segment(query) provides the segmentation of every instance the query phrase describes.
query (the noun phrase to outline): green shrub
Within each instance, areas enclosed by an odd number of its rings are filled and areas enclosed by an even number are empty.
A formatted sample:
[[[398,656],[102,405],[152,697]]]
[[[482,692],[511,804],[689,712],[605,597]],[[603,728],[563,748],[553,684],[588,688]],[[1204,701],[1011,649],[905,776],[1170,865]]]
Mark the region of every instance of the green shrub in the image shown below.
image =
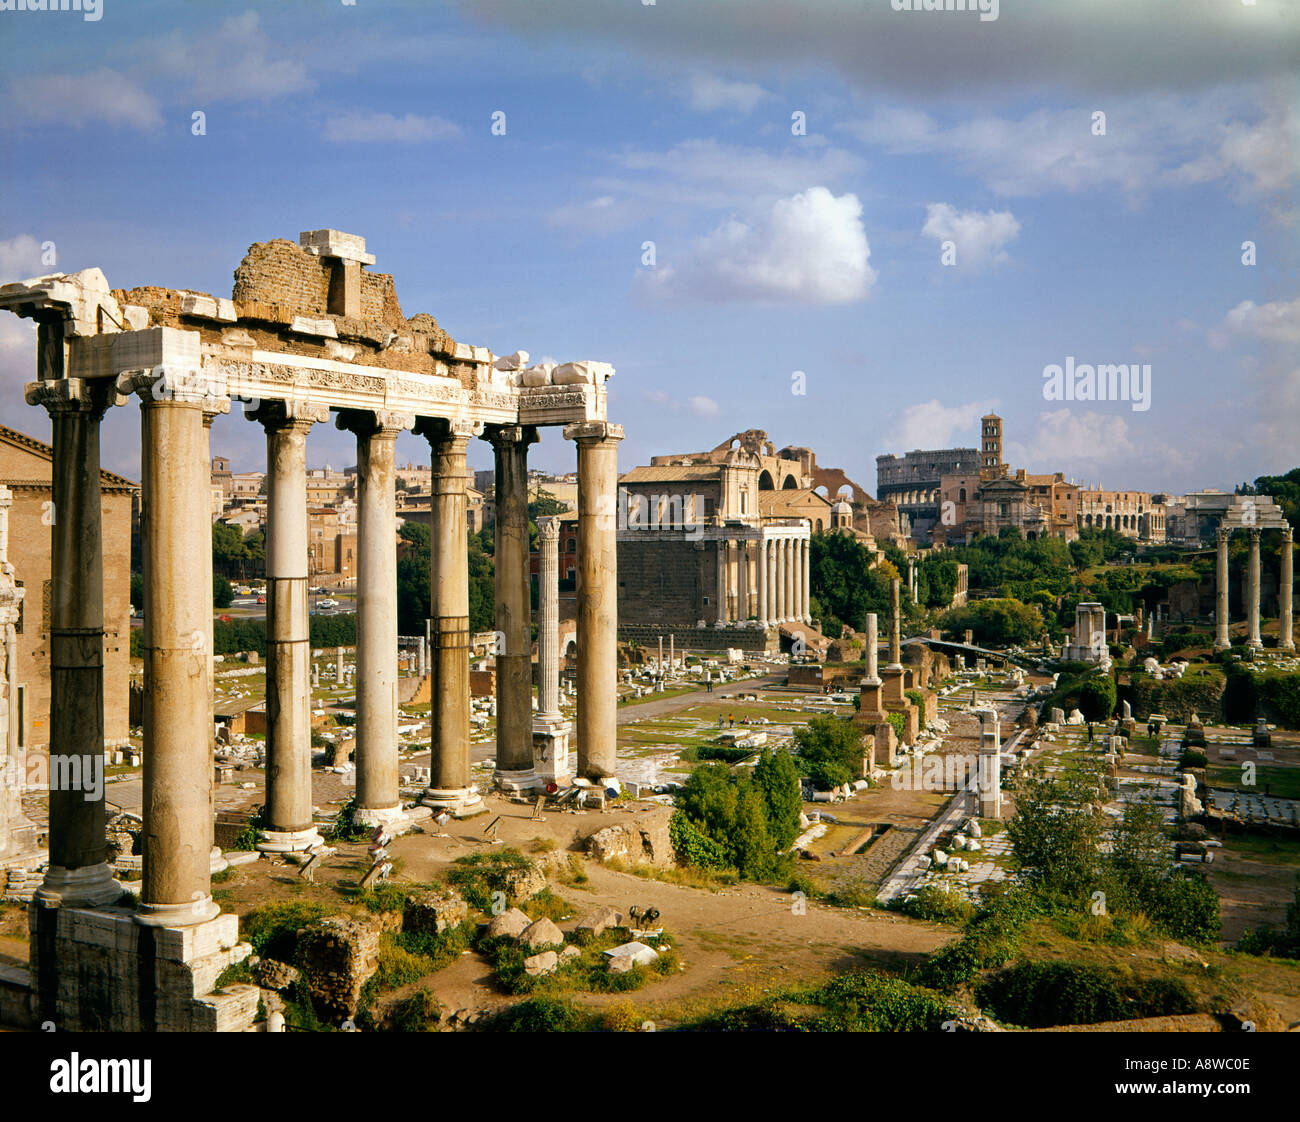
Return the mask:
[[[511,874],[527,868],[533,862],[527,857],[509,846],[457,858],[454,867],[447,874],[447,880],[460,891],[470,905],[485,913],[491,911],[493,893],[501,892],[511,907],[519,901],[509,891]]]
[[[538,997],[513,1005],[483,1023],[483,1027],[489,1031],[544,1033],[585,1031],[593,1027],[595,1019],[592,1015],[575,1008],[571,1002],[544,997]]]
[[[373,834],[374,827],[355,821],[357,806],[355,795],[341,807],[334,823],[329,832],[329,839],[333,841],[354,842],[365,840]]]
[[[1002,1022],[1030,1028],[1041,1028],[1190,1013],[1196,1011],[1196,1002],[1185,984],[1176,979],[1160,978],[1137,979],[1110,968],[1074,962],[1022,961],[982,982],[976,989],[976,1000]]]
[[[974,917],[975,908],[964,896],[934,885],[927,885],[914,894],[905,898],[897,898],[889,904],[890,909],[926,921],[957,924],[964,924]]]
[[[250,911],[241,921],[241,938],[250,944],[257,955],[291,963],[295,956],[298,932],[329,913],[325,904],[304,901],[269,902]]]

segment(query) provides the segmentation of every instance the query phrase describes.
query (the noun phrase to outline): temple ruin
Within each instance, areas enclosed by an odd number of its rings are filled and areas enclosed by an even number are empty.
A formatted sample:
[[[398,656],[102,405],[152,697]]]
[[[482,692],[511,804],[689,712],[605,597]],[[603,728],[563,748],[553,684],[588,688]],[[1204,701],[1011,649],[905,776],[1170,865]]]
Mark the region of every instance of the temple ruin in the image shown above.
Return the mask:
[[[356,436],[358,462],[357,819],[387,826],[400,819],[396,694],[398,647],[394,536],[396,435],[408,429],[428,439],[432,466],[431,661],[431,778],[422,802],[461,817],[482,809],[471,778],[466,494],[468,441],[481,436],[495,449],[498,515],[496,605],[505,644],[498,658],[498,783],[515,791],[554,779],[567,764],[567,729],[560,726],[554,690],[543,697],[541,736],[535,739],[529,665],[527,450],[541,426],[560,426],[578,448],[578,570],[576,772],[596,781],[614,774],[616,739],[616,499],[619,426],[606,420],[607,363],[528,364],[524,351],[505,357],[453,340],[430,315],[404,316],[390,275],[371,273],[364,238],[326,229],[252,245],[236,270],[231,298],[164,288],[111,289],[99,268],[0,286],[0,307],[38,324],[37,378],[26,386],[27,403],[49,410],[53,431],[53,499],[49,868],[30,908],[32,980],[38,1014],[62,1029],[241,1029],[254,1019],[257,987],[211,988],[222,967],[248,953],[233,915],[221,913],[210,892],[213,838],[212,604],[209,428],[235,402],[266,432],[268,485],[265,850],[284,853],[315,847],[311,784],[306,439],[312,427],[330,420]],[[127,908],[106,859],[105,798],[53,782],[53,775],[82,774],[103,751],[104,614],[99,442],[102,417],[138,398],[141,419],[142,549],[145,590],[143,876],[138,907]],[[0,590],[0,623],[7,627],[13,596]],[[534,743],[548,749],[538,775]]]

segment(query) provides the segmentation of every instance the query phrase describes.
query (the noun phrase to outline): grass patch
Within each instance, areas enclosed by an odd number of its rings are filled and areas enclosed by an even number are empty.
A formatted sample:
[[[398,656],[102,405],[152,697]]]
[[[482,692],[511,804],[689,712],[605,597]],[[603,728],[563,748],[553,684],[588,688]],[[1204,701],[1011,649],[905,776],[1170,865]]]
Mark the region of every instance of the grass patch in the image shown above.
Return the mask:
[[[302,901],[268,903],[252,910],[241,920],[241,937],[250,944],[257,955],[286,962],[293,962],[296,947],[298,931],[331,912],[324,904]]]
[[[516,849],[505,847],[457,858],[454,868],[447,873],[447,880],[461,892],[470,905],[483,912],[491,912],[494,893],[501,893],[512,906],[519,901],[511,891],[519,874],[532,865],[531,860]]]
[[[510,938],[480,939],[477,949],[491,963],[502,988],[510,994],[544,994],[554,996],[575,992],[606,993],[630,992],[639,989],[655,978],[676,973],[681,966],[674,948],[660,952],[658,961],[650,967],[635,966],[625,973],[617,974],[609,972],[604,951],[628,942],[630,931],[618,926],[580,944],[570,944],[580,952],[548,975],[533,978],[526,973],[523,960],[533,953]],[[659,940],[668,948],[675,942],[666,934]]]
[[[741,882],[739,874],[733,869],[718,870],[689,866],[680,867],[674,866],[660,867],[645,863],[630,864],[615,857],[604,863],[606,868],[642,878],[679,886],[703,889],[714,892]]]

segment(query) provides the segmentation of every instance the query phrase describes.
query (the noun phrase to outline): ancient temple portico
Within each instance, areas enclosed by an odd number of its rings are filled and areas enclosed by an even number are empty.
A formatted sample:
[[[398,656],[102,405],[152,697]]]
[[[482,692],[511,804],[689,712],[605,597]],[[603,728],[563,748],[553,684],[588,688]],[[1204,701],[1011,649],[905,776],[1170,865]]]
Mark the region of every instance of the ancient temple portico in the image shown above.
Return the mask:
[[[113,290],[98,268],[0,286],[0,307],[38,323],[38,367],[26,399],[49,410],[54,422],[54,596],[50,647],[55,686],[50,760],[79,776],[102,751],[103,625],[99,428],[105,411],[138,400],[141,420],[142,546],[145,591],[143,877],[139,907],[127,910],[106,861],[104,800],[51,783],[49,872],[32,908],[33,975],[39,1009],[62,1028],[238,1028],[252,1018],[257,992],[213,994],[197,983],[240,955],[235,917],[221,914],[211,895],[212,783],[210,521],[208,424],[235,401],[265,430],[267,446],[267,765],[264,850],[290,853],[320,844],[312,811],[310,724],[311,686],[307,599],[306,450],[312,429],[336,414],[339,427],[356,434],[358,458],[357,819],[389,824],[402,815],[397,786],[397,615],[394,500],[396,435],[410,429],[429,441],[432,465],[431,658],[431,779],[422,801],[461,816],[482,808],[471,778],[466,493],[468,443],[478,436],[493,442],[500,484],[497,551],[498,628],[507,638],[498,679],[501,732],[498,779],[505,785],[531,785],[535,737],[530,686],[526,453],[541,426],[560,426],[576,446],[579,487],[579,569],[577,773],[595,779],[615,774],[617,446],[623,430],[606,419],[606,382],[614,368],[598,361],[529,366],[523,352],[498,360],[488,349],[455,342],[430,315],[404,316],[391,276],[370,273],[364,239],[329,229],[251,246],[237,270],[231,299],[158,288]],[[57,986],[61,972],[106,973],[97,1007]],[[546,694],[538,717],[549,735],[561,733],[557,697]],[[110,931],[115,957],[85,931]],[[5,596],[0,588],[0,624],[8,628]]]
[[[1260,540],[1263,529],[1278,529],[1281,533],[1278,598],[1279,616],[1279,649],[1294,652],[1292,591],[1293,587],[1293,532],[1281,509],[1271,497],[1257,495],[1239,495],[1233,497],[1216,530],[1216,561],[1215,652],[1230,648],[1229,570],[1228,551],[1229,541],[1235,532],[1244,530],[1248,539],[1246,585],[1243,596],[1247,625],[1246,647],[1252,651],[1262,650],[1260,602]]]

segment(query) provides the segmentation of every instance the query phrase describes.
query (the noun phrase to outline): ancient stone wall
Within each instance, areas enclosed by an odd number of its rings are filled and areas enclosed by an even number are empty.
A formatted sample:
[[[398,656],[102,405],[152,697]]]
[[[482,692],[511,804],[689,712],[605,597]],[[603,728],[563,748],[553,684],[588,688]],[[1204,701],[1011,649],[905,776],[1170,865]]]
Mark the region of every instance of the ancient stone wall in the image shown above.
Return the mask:
[[[237,303],[252,302],[284,305],[303,315],[322,316],[327,314],[331,270],[328,262],[321,257],[305,253],[299,246],[285,239],[274,239],[268,242],[252,244],[234,274],[233,300]]]
[[[650,625],[662,630],[666,628],[694,629],[698,619],[712,621],[716,614],[716,544],[647,535],[640,538],[620,538],[617,545],[618,615],[620,625]],[[710,604],[703,604],[707,595]]]

